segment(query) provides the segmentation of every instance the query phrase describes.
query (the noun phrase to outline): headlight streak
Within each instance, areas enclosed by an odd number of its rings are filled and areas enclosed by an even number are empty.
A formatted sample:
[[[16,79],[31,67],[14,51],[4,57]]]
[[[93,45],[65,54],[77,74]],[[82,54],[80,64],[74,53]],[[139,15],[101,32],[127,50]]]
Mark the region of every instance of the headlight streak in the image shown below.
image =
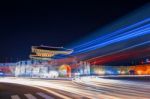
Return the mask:
[[[143,26],[130,31],[123,33],[117,35],[110,38],[109,37],[109,41],[110,39],[114,39],[119,37],[128,35],[130,33],[136,32],[142,30],[143,30],[150,27],[149,23],[148,25]]]
[[[94,46],[86,48],[76,52],[74,53],[82,53],[92,50],[102,47],[107,46],[105,45],[109,45],[113,43],[119,42],[125,40],[131,39],[135,37],[142,36],[143,35],[150,34],[150,28],[147,28],[147,30],[142,30],[139,32],[134,32],[125,36],[120,37],[113,40],[108,41],[103,43],[98,44]]]
[[[91,61],[98,58],[110,55],[121,52],[134,48],[140,46],[147,44],[149,44],[150,42],[150,41],[146,41],[146,42],[141,43],[131,46],[127,47],[127,48],[116,51],[103,55],[89,59],[88,61]],[[119,57],[119,56],[118,55],[118,57]]]
[[[101,42],[101,43],[104,42],[104,43],[108,41],[113,40],[117,38],[122,37],[134,32],[134,33],[138,31],[138,32],[142,30],[142,31],[145,30],[146,28],[149,28],[150,26],[149,24],[136,29],[121,34],[118,34],[118,35],[113,35],[113,37],[109,37],[109,39],[105,39],[103,40],[102,39],[98,41],[97,42]],[[90,46],[92,47],[93,46],[98,44],[96,42],[92,44],[84,46],[87,48],[87,47],[90,47]],[[81,49],[83,49],[82,47]],[[96,44],[95,43],[96,43]],[[76,50],[76,49],[75,49]]]
[[[150,97],[149,92],[150,87],[148,83],[132,82],[118,80],[114,80],[104,79],[96,77],[82,77],[82,78],[74,80],[75,81],[62,81],[48,80],[32,79],[16,78],[14,79],[10,78],[6,78],[0,79],[0,82],[14,83],[19,84],[25,85],[38,88],[44,90],[48,92],[64,99],[82,99],[86,97],[86,98],[95,99],[149,99],[146,97]],[[54,89],[56,90],[53,90]]]
[[[53,94],[61,98],[66,99],[73,99],[71,98],[66,96],[55,92],[49,89],[48,91],[48,89],[43,87],[44,86],[38,86],[43,84],[38,82],[33,82],[32,80],[24,79],[14,79],[6,78],[4,79],[0,79],[0,82],[11,83],[24,85],[32,87],[38,88]]]
[[[44,89],[43,88],[44,87],[45,87],[44,90],[45,90],[45,91],[49,89],[47,88],[52,88],[65,91],[72,92],[82,96],[86,96],[86,97],[90,98],[94,97],[94,94],[91,93],[91,94],[85,92],[88,92],[81,89],[77,89],[72,87],[63,86],[66,84],[60,84],[62,83],[58,84],[54,84],[49,82],[44,82],[41,80],[35,80],[37,81],[26,79],[18,79],[16,80],[6,79],[4,80],[0,80],[0,82],[5,82],[20,84],[29,86],[33,87],[31,86],[35,87]],[[70,99],[68,98],[64,98],[61,96],[63,99]],[[60,95],[59,96],[60,98]]]
[[[112,33],[110,33],[104,36],[98,38],[98,39],[90,41],[90,42],[84,44],[74,47],[74,49],[80,49],[85,46],[95,43],[98,41],[101,41],[106,39],[110,39],[110,37],[114,37],[113,36],[118,34],[121,33],[122,33],[129,30],[141,25],[148,23],[150,20],[150,18],[148,18],[144,20],[135,24],[129,26],[125,28],[119,30]]]
[[[129,81],[113,80],[108,79],[96,78],[86,77],[82,77],[81,80],[76,80],[77,83],[80,84],[87,86],[89,89],[93,88],[97,90],[97,91],[101,90],[99,91],[103,90],[105,94],[107,94],[111,96],[116,96],[121,97],[121,99],[148,99],[149,96],[150,98],[149,91],[150,86],[149,86],[147,82],[146,84],[142,83]],[[108,92],[110,91],[111,93]],[[144,89],[143,87],[144,85]],[[135,89],[136,87],[136,91]]]
[[[133,31],[135,32],[135,30],[137,30],[137,32],[141,29],[142,30],[144,27],[148,27],[149,28],[149,25],[148,22],[150,22],[150,18],[146,19],[144,21],[140,22],[138,24],[136,24],[130,27],[129,25],[129,28],[122,29],[118,31],[111,33],[105,36],[103,36],[98,39],[92,41],[90,43],[85,43],[85,45],[83,44],[83,46],[80,46],[73,49],[76,51],[73,54],[78,54],[80,52],[81,53],[81,51],[83,51],[84,49],[94,46],[94,45],[101,44],[101,43],[105,43],[107,41],[113,40],[112,38],[117,37],[120,35],[120,38],[121,36],[124,36],[123,34],[129,35],[127,33],[131,33]],[[142,25],[145,23],[145,25],[144,26],[137,27],[137,26]],[[137,28],[134,27],[135,25]],[[132,29],[134,27],[135,29]],[[130,29],[132,29],[131,31]],[[102,42],[100,43],[100,42]],[[146,24],[147,24],[147,25]],[[132,28],[131,28],[132,27]],[[82,50],[81,49],[82,49]],[[92,50],[92,49],[91,50]]]
[[[59,97],[61,97],[64,99],[73,99],[69,97],[75,96],[74,97],[76,98],[74,99],[82,99],[84,97],[92,99],[104,99],[102,98],[111,99],[122,99],[116,96],[112,96],[107,94],[104,94],[100,92],[92,91],[85,89],[85,87],[84,86],[80,87],[82,86],[76,86],[78,85],[71,84],[71,86],[68,86],[67,84],[60,81],[58,84],[55,84],[55,82],[41,80],[37,80],[23,79],[10,79],[6,78],[8,79],[4,79],[2,80],[1,78],[0,82],[14,83],[19,84],[25,85],[38,88],[44,90],[53,94]],[[50,88],[58,90],[65,91],[73,94],[69,94],[67,92],[65,96],[63,95],[61,96],[61,94],[54,91],[48,88]],[[76,95],[73,95],[74,94]]]

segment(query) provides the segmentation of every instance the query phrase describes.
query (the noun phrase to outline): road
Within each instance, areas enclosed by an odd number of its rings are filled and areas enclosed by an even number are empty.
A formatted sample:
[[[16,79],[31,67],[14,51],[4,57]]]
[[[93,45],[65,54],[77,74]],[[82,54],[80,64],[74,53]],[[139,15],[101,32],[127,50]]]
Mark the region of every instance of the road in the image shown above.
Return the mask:
[[[39,89],[37,88],[27,86],[18,84],[4,83],[0,83],[0,99],[20,99],[21,96],[21,99],[25,99],[30,98],[35,99],[39,98],[37,99],[43,99],[45,97],[49,99],[54,99],[54,98],[56,99],[60,97],[54,96],[54,95],[47,92]]]
[[[74,81],[60,80],[47,80],[35,79],[15,78],[1,78],[0,81],[0,99],[150,99],[150,87],[149,82],[138,82],[134,81],[116,80],[104,79],[100,78],[82,77],[83,78],[72,80]],[[13,95],[16,95],[20,98],[12,98]],[[32,95],[35,98],[31,98]],[[38,93],[42,93],[42,95],[40,94]],[[26,96],[28,95],[29,97]],[[5,97],[7,98],[2,98]]]

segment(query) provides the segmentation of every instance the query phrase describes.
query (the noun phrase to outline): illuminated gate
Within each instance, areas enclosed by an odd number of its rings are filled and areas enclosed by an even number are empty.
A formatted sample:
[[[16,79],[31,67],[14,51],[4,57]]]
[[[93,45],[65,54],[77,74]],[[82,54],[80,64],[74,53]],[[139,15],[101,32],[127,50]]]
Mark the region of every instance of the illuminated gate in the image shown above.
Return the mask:
[[[61,65],[59,68],[60,74],[67,77],[71,77],[71,67],[69,65],[65,64],[66,65]]]

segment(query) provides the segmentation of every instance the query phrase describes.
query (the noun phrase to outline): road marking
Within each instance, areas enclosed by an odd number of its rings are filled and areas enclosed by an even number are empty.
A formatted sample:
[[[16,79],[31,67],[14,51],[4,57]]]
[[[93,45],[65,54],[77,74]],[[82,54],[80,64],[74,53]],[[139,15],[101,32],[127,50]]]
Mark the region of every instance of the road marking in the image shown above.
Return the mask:
[[[38,86],[34,86],[35,88],[38,88],[42,90],[47,91],[47,92],[57,96],[62,98],[63,99],[73,99],[69,97],[58,93],[56,92],[43,87]],[[33,87],[33,86],[32,86],[32,87]]]
[[[54,98],[41,92],[38,92],[37,94],[45,99],[54,99]]]
[[[13,95],[12,94],[11,99],[19,99],[21,98],[17,95]]]
[[[23,94],[29,99],[38,99],[36,97],[31,94]]]

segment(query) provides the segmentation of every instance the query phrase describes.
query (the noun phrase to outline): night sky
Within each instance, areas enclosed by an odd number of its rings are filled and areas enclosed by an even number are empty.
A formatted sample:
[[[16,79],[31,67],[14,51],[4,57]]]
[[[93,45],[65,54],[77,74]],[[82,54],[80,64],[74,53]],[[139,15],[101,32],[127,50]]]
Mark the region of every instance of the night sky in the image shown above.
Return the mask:
[[[148,2],[148,0],[124,0],[126,1],[120,0],[92,0],[59,0],[61,1],[56,0],[55,2],[44,2],[43,0],[39,1],[25,0],[15,1],[9,1],[0,3],[0,46],[1,44],[0,51],[0,62],[10,62],[20,60],[28,59],[30,51],[30,47],[33,45],[37,45],[60,46],[66,46],[70,45],[75,42],[80,40],[90,34],[98,28],[110,23],[142,6]]]

